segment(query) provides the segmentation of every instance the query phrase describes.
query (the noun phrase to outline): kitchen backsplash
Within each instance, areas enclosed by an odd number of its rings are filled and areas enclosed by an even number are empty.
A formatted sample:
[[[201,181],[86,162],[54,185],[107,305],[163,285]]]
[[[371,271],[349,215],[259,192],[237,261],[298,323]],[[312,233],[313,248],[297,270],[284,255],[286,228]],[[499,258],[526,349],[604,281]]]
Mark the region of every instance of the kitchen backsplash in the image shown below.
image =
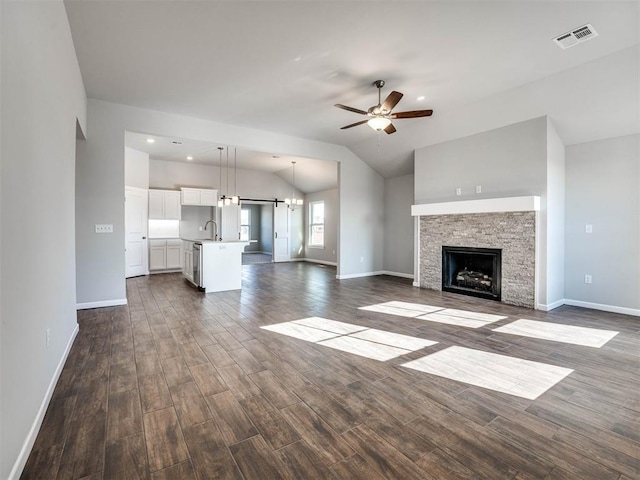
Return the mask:
[[[199,228],[203,228],[206,222],[213,219],[217,221],[216,216],[216,207],[190,206],[182,206],[180,225],[180,237],[185,238],[198,238],[213,237],[213,225],[209,224],[206,231],[200,231]]]

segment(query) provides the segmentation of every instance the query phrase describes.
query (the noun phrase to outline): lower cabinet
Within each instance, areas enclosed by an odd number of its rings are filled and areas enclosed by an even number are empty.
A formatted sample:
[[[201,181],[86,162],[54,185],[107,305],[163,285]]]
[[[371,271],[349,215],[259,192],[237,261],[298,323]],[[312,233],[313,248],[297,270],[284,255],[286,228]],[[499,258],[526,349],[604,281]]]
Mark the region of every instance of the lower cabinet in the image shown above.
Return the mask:
[[[149,242],[149,271],[160,270],[173,270],[182,268],[181,253],[182,241],[178,239],[159,240],[151,239]]]
[[[183,274],[189,281],[193,282],[193,250],[184,250],[184,263],[182,269]]]

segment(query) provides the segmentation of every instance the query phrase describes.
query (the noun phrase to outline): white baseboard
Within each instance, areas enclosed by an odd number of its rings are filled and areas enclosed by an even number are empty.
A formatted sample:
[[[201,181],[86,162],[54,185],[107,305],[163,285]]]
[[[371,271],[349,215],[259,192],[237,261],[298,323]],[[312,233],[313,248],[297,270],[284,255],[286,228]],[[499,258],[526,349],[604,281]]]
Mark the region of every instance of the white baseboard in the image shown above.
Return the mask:
[[[351,274],[341,275],[336,275],[336,279],[347,279],[364,277],[380,275],[386,273],[382,271],[376,271],[374,272],[367,272]]]
[[[18,480],[25,466],[38,434],[50,401],[56,385],[75,339],[79,330],[79,326],[77,323],[74,329],[61,358],[54,372],[54,373],[33,423],[25,440],[18,456],[8,476],[8,480]]]
[[[640,316],[640,309],[635,309],[624,307],[615,306],[575,300],[569,299],[564,299],[564,303],[567,305],[580,307],[604,311],[628,315],[636,316]]]
[[[314,263],[332,266],[337,266],[337,263],[335,262],[326,261],[314,259],[306,258],[302,259],[300,259],[306,262]]]
[[[123,299],[118,299],[102,301],[94,302],[79,303],[76,305],[76,309],[79,310],[96,308],[116,306],[125,305],[127,304],[127,299],[125,298]]]
[[[386,270],[381,272],[382,274],[387,275],[393,276],[410,279],[414,279],[414,275],[412,274],[403,273],[399,272],[387,271]]]
[[[178,273],[183,271],[182,267],[178,269],[174,269],[160,270],[149,271],[148,275],[162,274],[169,273]]]
[[[536,304],[536,309],[543,311],[550,311],[561,306],[565,304],[565,299],[561,299],[559,300],[550,304]]]

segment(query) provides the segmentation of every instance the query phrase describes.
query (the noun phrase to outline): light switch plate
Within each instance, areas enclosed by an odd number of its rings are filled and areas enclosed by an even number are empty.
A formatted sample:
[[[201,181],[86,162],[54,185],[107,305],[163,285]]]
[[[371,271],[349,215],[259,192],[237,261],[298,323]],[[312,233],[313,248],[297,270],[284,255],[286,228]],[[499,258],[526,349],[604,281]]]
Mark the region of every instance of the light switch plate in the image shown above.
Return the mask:
[[[95,233],[113,233],[113,225],[111,224],[96,224],[95,227]]]
[[[592,233],[593,231],[593,226],[590,224],[586,224],[585,227],[585,232],[588,233]]]
[[[481,185],[477,185],[475,188],[476,194],[477,194],[481,193],[482,189]]]

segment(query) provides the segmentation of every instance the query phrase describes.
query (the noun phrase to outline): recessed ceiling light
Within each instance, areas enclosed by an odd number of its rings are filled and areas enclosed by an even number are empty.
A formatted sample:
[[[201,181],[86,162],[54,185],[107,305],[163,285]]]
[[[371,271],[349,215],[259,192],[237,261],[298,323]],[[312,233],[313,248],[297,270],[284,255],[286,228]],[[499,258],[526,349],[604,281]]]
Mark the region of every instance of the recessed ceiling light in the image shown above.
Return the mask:
[[[155,139],[151,138],[147,138],[147,143],[151,143],[149,144],[155,143]]]
[[[419,96],[418,98],[417,96],[417,101],[423,101],[425,98],[425,96]]]
[[[193,160],[193,156],[187,156],[186,159],[189,160]]]

